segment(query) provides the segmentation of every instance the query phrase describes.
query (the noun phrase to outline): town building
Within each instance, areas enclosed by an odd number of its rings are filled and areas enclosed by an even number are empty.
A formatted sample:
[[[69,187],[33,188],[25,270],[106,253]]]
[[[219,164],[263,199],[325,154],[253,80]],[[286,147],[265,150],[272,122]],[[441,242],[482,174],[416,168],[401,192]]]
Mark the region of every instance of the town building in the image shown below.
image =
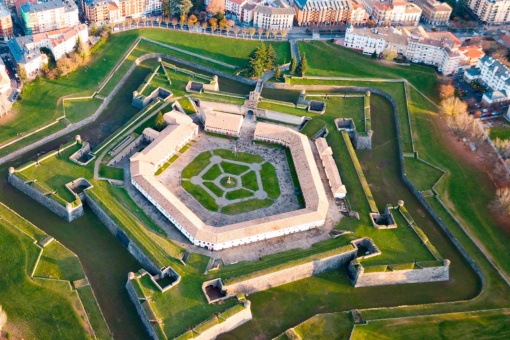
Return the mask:
[[[404,0],[362,0],[366,11],[372,21],[373,20],[377,25],[386,26],[394,26],[399,25],[410,26],[414,26],[418,25],[423,10],[415,4]]]
[[[163,185],[154,174],[160,165],[164,164],[163,160],[169,158],[171,154],[188,140],[196,135],[198,128],[187,115],[173,111],[164,115],[165,119],[169,124],[151,143],[148,147],[130,158],[130,167],[131,181],[134,187],[144,196],[195,245],[213,250],[220,250],[286,235],[319,227],[324,225],[329,208],[329,204],[308,138],[304,135],[290,128],[267,123],[257,123],[254,135],[254,140],[275,143],[289,147],[305,202],[305,208],[289,212],[257,218],[243,222],[227,225],[220,228],[209,225],[204,222],[169,189]],[[169,118],[175,119],[170,123]]]
[[[78,7],[72,0],[51,0],[53,1],[37,3],[27,2],[20,6],[20,14],[24,27],[25,33],[29,35],[44,32],[75,26],[79,24]]]
[[[254,0],[226,0],[225,5],[225,11],[237,17],[241,22],[266,29],[292,29],[295,14],[295,10],[284,0],[264,0],[260,1]]]
[[[25,70],[28,77],[32,77],[42,70],[43,64],[48,62],[46,55],[41,53],[39,48],[37,48],[33,42],[33,37],[30,35],[26,36],[18,37],[12,39],[7,42],[7,44],[15,62],[18,67],[23,67]]]
[[[510,0],[467,0],[467,5],[471,10],[478,18],[478,19],[484,23],[493,24],[504,24],[510,22]]]
[[[451,6],[444,2],[440,2],[436,0],[414,0],[414,4],[422,9],[422,14],[421,19],[423,22],[437,26],[447,26],[452,12]]]
[[[413,26],[396,28],[392,27],[386,28],[355,28],[351,26],[347,28],[344,44],[347,47],[359,50],[366,54],[381,53],[387,49],[393,49],[415,63],[422,63],[438,67],[438,71],[444,74],[451,74],[462,68],[469,68],[482,55],[470,48],[461,48],[462,43],[456,36],[449,32],[440,31],[436,32],[426,32],[421,26],[415,27]]]
[[[0,57],[0,96],[4,95],[10,90],[11,86],[11,80],[8,74],[4,63],[2,59]],[[2,115],[2,110],[0,110],[0,118]]]
[[[13,35],[13,24],[12,20],[11,13],[8,7],[2,3],[0,3],[0,36],[7,40],[7,38]]]
[[[482,98],[483,101],[489,104],[510,100],[510,70],[504,65],[493,57],[485,56],[478,61],[476,68],[469,69],[464,72],[464,79],[468,82],[476,81],[483,85],[489,86],[490,91],[485,92]]]
[[[320,157],[327,177],[330,188],[332,193],[335,198],[342,199],[346,197],[347,191],[345,185],[343,185],[338,168],[334,160],[333,156],[333,152],[331,148],[328,144],[325,138],[320,137],[315,140],[315,143]]]
[[[253,10],[253,26],[257,27],[261,27],[265,29],[291,29],[293,26],[293,22],[295,14],[295,10],[286,3],[285,0],[274,0],[270,1],[266,1],[263,5],[257,5]]]
[[[161,12],[162,4],[162,0],[82,0],[82,5],[86,18],[91,22],[102,24],[109,22],[118,22],[123,21],[126,17],[136,18]]]
[[[28,75],[37,73],[41,70],[44,63],[48,63],[46,55],[40,53],[40,48],[45,48],[49,49],[57,60],[66,54],[74,51],[79,38],[83,42],[88,42],[88,29],[86,25],[81,24],[73,27],[58,30],[19,37],[10,40],[8,44],[10,51],[18,65],[23,65]]]
[[[358,25],[362,23],[365,16],[364,6],[353,3],[351,0],[293,0],[293,6],[296,12],[295,20],[298,26],[316,25],[321,24],[334,25],[350,23],[354,25]]]
[[[236,137],[240,137],[240,133],[242,125],[243,120],[243,116],[238,114],[233,114],[216,111],[209,107],[204,107],[203,104],[200,108],[200,118],[204,124],[204,131],[214,133],[230,136]]]

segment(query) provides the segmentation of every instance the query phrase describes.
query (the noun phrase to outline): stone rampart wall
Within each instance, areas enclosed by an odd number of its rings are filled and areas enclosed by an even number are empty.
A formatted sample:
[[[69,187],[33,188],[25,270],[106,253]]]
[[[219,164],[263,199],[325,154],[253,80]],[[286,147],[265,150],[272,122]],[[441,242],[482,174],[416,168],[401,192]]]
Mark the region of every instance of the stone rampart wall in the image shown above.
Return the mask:
[[[8,183],[24,193],[34,200],[41,204],[59,216],[65,219],[69,222],[83,215],[84,213],[82,203],[74,208],[67,207],[57,202],[31,186],[15,175],[14,173],[8,175]]]
[[[136,64],[140,64],[139,63],[149,59],[160,58],[180,63],[180,64],[195,68],[195,69],[199,69],[208,73],[226,78],[242,83],[255,86],[257,81],[252,80],[239,76],[234,75],[208,67],[192,62],[176,57],[168,55],[161,53],[153,53],[151,54],[147,54],[136,59]]]
[[[201,99],[200,104],[202,106],[211,107],[213,110],[228,113],[237,114],[241,115],[245,113],[244,110],[243,106],[231,104],[220,103],[207,101],[202,101]]]
[[[128,277],[128,279],[126,284],[126,288],[128,292],[128,294],[131,300],[134,304],[136,308],[137,312],[141,319],[147,331],[152,339],[157,340],[158,340],[158,337],[151,324],[149,319],[142,306],[134,288],[131,282]]]
[[[202,333],[198,336],[192,339],[205,340],[215,339],[219,335],[230,331],[238,327],[252,319],[251,306],[250,300],[245,303],[245,309],[242,311],[230,317],[225,321],[214,326]]]
[[[445,281],[449,281],[449,265],[443,265],[445,266],[431,267],[420,269],[399,270],[382,272],[373,272],[371,273],[359,272],[354,285],[356,287],[363,287],[387,285],[399,284],[418,283],[432,282]]]
[[[357,252],[357,248],[350,251],[322,259],[313,261],[257,277],[244,281],[230,285],[222,286],[228,295],[241,292],[247,294],[265,290],[319,274],[326,271],[340,268],[347,263],[355,258]]]
[[[147,271],[154,275],[161,273],[161,270],[151,260],[139,247],[136,243],[135,243],[127,236],[110,216],[86,193],[85,196],[85,201],[103,224],[107,227],[110,232],[119,240]]]

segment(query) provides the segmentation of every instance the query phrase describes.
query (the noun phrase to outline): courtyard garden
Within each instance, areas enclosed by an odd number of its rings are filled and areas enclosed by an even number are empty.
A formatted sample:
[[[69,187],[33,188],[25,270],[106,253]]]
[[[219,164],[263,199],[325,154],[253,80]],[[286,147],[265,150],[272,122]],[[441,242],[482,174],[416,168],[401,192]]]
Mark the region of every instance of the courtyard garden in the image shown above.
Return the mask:
[[[182,186],[189,193],[203,206],[208,210],[222,212],[228,214],[236,214],[271,206],[280,195],[280,189],[274,166],[259,155],[241,152],[233,152],[222,148],[211,151],[206,151],[200,154],[182,170]]]

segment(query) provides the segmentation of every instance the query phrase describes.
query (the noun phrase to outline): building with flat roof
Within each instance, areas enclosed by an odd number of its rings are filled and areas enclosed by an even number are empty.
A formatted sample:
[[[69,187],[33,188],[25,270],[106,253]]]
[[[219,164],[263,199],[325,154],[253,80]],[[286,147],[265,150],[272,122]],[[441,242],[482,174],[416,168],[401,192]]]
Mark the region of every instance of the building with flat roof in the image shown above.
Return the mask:
[[[378,25],[389,26],[394,25],[414,26],[418,25],[422,12],[421,8],[414,4],[414,3],[403,0],[362,0],[367,13],[374,22]]]
[[[421,19],[423,22],[437,26],[444,26],[448,25],[452,10],[451,6],[444,2],[440,2],[436,0],[414,0],[414,4],[415,4],[422,9],[422,14]]]
[[[7,38],[13,35],[13,25],[12,20],[11,13],[8,7],[2,3],[0,3],[0,36],[7,40]]]
[[[504,24],[510,22],[510,0],[467,0],[466,2],[468,6],[474,14],[478,17],[478,19],[484,23],[497,25],[500,24]]]
[[[397,28],[392,27],[386,28],[355,28],[351,26],[347,28],[344,43],[346,47],[361,50],[364,54],[381,53],[386,49],[393,49],[415,63],[422,63],[438,67],[438,71],[444,74],[451,74],[462,68],[469,68],[473,63],[473,59],[481,56],[471,49],[461,47],[462,42],[452,33],[443,31],[433,32],[427,32],[420,26],[401,27]]]
[[[485,56],[480,58],[475,68],[473,69],[466,70],[464,74],[464,79],[468,82],[476,81],[489,87],[490,91],[484,93],[482,100],[489,104],[506,101],[510,100],[510,70],[495,58],[489,56]]]
[[[158,135],[153,135],[154,140],[147,148],[131,157],[130,162],[131,183],[141,193],[196,246],[205,247],[212,250],[219,250],[268,239],[310,229],[324,225],[329,208],[329,204],[312,151],[308,138],[300,133],[289,128],[267,123],[257,123],[254,135],[254,140],[276,143],[289,147],[301,187],[305,203],[305,208],[270,216],[266,216],[243,222],[217,227],[206,224],[169,189],[163,185],[154,174],[157,169],[171,153],[178,149],[178,145],[183,145],[198,132],[198,127],[188,120],[192,120],[184,114],[174,111],[165,115],[165,120],[170,116],[174,121]],[[182,130],[174,125],[184,125]]]
[[[354,25],[357,25],[362,23],[364,16],[364,6],[355,6],[351,0],[293,0],[293,6],[296,12],[295,21],[300,26],[323,24],[327,24],[334,25],[350,23]],[[360,16],[359,9],[362,9],[363,15]]]
[[[27,2],[20,6],[20,14],[26,34],[33,34],[55,30],[75,26],[79,24],[78,7],[72,0],[52,0],[52,1],[37,3]]]

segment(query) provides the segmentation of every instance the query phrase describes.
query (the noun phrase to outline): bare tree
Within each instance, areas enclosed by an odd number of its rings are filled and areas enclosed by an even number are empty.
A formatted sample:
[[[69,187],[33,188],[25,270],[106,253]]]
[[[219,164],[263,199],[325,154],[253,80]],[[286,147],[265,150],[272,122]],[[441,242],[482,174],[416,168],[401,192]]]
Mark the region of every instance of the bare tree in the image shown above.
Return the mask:
[[[131,17],[127,18],[126,21],[129,29],[130,27],[131,29],[132,21],[133,21]]]
[[[503,159],[510,159],[510,140],[504,140],[497,138],[493,142],[496,148]]]
[[[203,21],[201,24],[203,32],[206,33],[206,32],[208,25],[207,21]]]
[[[240,30],[240,27],[238,26],[234,26],[233,29],[233,34],[234,32],[236,39],[238,36],[238,34]]]
[[[261,27],[260,26],[257,30],[258,36],[260,41],[263,31],[264,33],[264,29]]]
[[[139,26],[140,18],[138,17],[136,18],[134,18],[135,24],[136,22],[136,26],[138,29]]]
[[[243,38],[245,38],[245,37],[247,34],[248,29],[246,27],[242,27],[241,31],[242,33]]]
[[[438,86],[438,90],[440,98],[443,99],[445,99],[454,96],[455,90],[455,88],[450,84],[439,84]]]
[[[171,22],[172,25],[174,29],[175,29],[175,28],[179,21],[178,20],[176,17],[172,17]]]
[[[510,187],[503,187],[505,188],[500,188],[496,190],[496,195],[490,205],[493,208],[505,214],[506,215],[510,215]]]
[[[169,24],[171,20],[170,17],[165,17],[164,20],[165,24],[168,29],[169,25]]]
[[[268,30],[267,28],[265,32],[266,38],[267,39],[269,39],[271,32],[272,31],[268,28]]]
[[[158,27],[162,27],[161,26],[162,19],[161,16],[158,16],[156,20],[158,24]]]
[[[250,27],[248,31],[249,31],[250,38],[252,39],[254,34],[255,34],[256,31],[254,27]]]
[[[283,40],[286,38],[287,34],[288,33],[286,29],[282,29],[280,32],[282,39]]]
[[[462,113],[466,113],[467,108],[467,104],[458,98],[456,97],[450,97],[445,99],[440,102],[440,107],[441,113],[442,113],[448,118],[453,118],[457,115]]]
[[[472,123],[471,126],[471,130],[469,131],[470,135],[471,138],[478,144],[486,140],[487,136],[487,132],[485,128],[481,122],[470,115],[468,115],[468,116]]]
[[[473,122],[473,118],[466,113],[464,111],[463,113],[459,113],[452,116],[448,117],[448,124],[452,131],[460,138],[458,139],[469,136],[470,129],[472,131]]]
[[[225,28],[226,35],[228,36],[231,29],[231,28],[228,24]]]
[[[274,28],[271,30],[271,32],[274,38],[276,38],[278,34],[278,29]]]

